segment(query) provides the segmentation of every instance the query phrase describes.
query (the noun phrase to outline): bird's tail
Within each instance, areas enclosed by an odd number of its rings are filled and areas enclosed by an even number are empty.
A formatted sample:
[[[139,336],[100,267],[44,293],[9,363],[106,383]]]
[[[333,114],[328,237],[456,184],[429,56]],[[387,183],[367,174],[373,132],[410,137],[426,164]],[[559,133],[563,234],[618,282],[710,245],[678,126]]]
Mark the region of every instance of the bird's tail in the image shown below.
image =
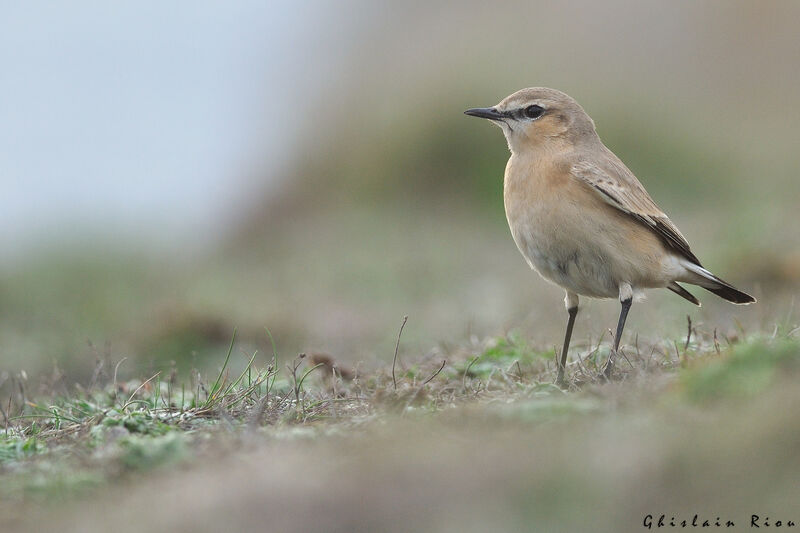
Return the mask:
[[[695,305],[699,307],[703,306],[697,298],[676,282],[671,282],[666,288],[674,292]]]
[[[756,302],[755,298],[737,289],[730,284],[699,265],[686,261],[682,264],[689,274],[686,279],[679,280],[700,286],[726,300],[735,304],[747,304]]]

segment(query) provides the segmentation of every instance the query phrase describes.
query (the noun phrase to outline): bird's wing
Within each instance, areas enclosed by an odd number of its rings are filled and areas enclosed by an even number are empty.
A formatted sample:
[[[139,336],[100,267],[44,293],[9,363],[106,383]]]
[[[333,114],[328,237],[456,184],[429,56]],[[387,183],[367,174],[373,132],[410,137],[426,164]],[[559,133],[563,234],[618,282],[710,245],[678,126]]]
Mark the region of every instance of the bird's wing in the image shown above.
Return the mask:
[[[653,231],[667,246],[699,266],[700,262],[692,252],[686,239],[667,216],[655,203],[631,171],[609,150],[605,157],[598,161],[580,160],[571,165],[571,175],[588,185],[600,195],[605,202],[629,215]]]

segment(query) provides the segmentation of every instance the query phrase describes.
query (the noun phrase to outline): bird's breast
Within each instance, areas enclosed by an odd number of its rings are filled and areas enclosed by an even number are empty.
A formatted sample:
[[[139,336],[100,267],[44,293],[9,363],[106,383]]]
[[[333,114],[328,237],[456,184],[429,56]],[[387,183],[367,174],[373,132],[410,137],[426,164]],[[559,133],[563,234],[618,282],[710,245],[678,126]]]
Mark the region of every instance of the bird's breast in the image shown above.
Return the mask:
[[[604,204],[578,184],[565,179],[558,169],[541,165],[529,165],[521,169],[509,163],[504,186],[504,203],[509,226],[515,243],[529,265],[547,280],[578,294],[595,297],[616,297],[618,293],[619,269],[613,257],[613,245],[609,244],[603,217],[607,212]]]

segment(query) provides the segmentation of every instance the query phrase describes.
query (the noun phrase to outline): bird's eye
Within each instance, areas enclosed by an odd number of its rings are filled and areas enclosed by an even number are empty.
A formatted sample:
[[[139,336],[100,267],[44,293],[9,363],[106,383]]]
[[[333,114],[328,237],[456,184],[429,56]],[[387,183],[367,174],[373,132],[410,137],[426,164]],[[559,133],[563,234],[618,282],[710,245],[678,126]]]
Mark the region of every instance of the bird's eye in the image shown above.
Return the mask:
[[[523,115],[527,118],[534,119],[539,118],[543,114],[545,110],[541,106],[535,105],[530,105],[523,110]]]

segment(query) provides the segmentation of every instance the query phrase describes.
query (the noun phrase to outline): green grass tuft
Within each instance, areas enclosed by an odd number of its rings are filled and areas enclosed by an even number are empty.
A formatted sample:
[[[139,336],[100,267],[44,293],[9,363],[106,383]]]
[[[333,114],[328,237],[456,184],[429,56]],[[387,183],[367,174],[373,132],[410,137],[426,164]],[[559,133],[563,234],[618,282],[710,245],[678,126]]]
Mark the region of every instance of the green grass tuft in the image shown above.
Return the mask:
[[[729,354],[711,358],[703,361],[695,367],[688,370],[680,377],[686,396],[693,401],[703,401],[727,399],[749,398],[761,392],[775,383],[780,374],[791,373],[796,375],[800,367],[800,342],[792,338],[783,338],[769,339],[757,338],[745,343],[734,345]]]
[[[126,437],[120,440],[121,457],[120,462],[126,469],[140,471],[148,470],[158,467],[173,465],[185,460],[188,456],[188,448],[186,444],[186,438],[183,434],[176,432],[172,432],[157,437],[143,436],[134,436]]]

